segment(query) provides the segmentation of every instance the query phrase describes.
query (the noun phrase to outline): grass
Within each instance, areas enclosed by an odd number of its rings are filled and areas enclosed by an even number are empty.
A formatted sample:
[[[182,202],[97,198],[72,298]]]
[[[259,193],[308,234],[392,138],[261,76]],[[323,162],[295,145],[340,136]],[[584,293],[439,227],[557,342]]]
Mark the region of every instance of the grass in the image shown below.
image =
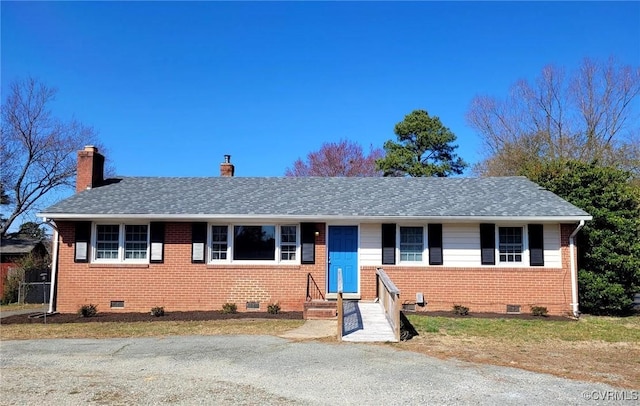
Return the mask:
[[[540,342],[549,340],[572,341],[601,341],[613,343],[618,342],[633,342],[640,343],[640,317],[634,317],[622,318],[585,316],[577,321],[566,321],[506,319],[427,317],[408,314],[408,318],[417,331],[432,334],[438,333],[453,336],[481,337],[514,342]]]
[[[429,317],[418,315],[406,315],[419,334],[409,341],[398,344],[400,348],[442,358],[514,367],[574,379],[606,383],[623,388],[637,389],[640,381],[640,316],[623,318],[584,316],[577,321],[529,320],[512,318],[504,319]]]
[[[38,304],[30,304],[10,303],[12,304],[8,304],[0,305],[0,312],[19,310],[33,309],[36,310],[42,309],[45,307],[42,303]],[[48,309],[48,304],[46,305],[47,309]]]
[[[140,322],[107,322],[52,324],[13,324],[0,326],[0,339],[8,340],[67,338],[110,338],[164,336],[179,335],[219,335],[242,334],[254,335],[258,334],[277,335],[297,327],[303,324],[303,320],[265,320],[253,319],[251,320],[228,320],[194,321]]]

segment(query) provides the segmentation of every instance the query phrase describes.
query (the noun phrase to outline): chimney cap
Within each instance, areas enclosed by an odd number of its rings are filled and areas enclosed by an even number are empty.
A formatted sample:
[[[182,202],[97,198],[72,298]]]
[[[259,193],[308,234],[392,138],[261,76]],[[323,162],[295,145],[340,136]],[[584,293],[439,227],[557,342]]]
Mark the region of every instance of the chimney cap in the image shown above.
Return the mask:
[[[231,155],[227,154],[225,154],[224,157],[224,163],[230,163],[230,161]]]
[[[98,148],[96,146],[90,145],[86,145],[84,148],[85,151],[92,152],[98,152]]]

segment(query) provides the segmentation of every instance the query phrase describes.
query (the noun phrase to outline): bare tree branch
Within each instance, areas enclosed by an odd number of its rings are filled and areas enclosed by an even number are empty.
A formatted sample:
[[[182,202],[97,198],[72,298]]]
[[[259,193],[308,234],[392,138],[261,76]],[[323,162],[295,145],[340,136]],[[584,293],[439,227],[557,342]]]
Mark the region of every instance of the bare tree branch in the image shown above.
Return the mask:
[[[376,159],[381,158],[383,154],[382,150],[371,147],[368,155],[365,155],[361,146],[357,143],[346,140],[342,140],[336,143],[324,143],[318,151],[311,152],[307,155],[306,162],[299,159],[294,162],[293,167],[286,169],[285,176],[355,177],[382,176],[381,172],[376,170],[375,165]]]
[[[640,68],[618,64],[614,58],[600,62],[585,58],[578,69],[567,75],[562,68],[546,66],[533,83],[521,79],[514,84],[507,98],[501,100],[488,96],[475,96],[467,113],[467,121],[482,137],[484,159],[473,170],[482,175],[496,175],[517,174],[523,166],[535,161],[559,159],[575,159],[585,162],[597,161],[605,165],[610,165],[633,170],[636,176],[640,176],[640,154],[635,137],[640,132]]]
[[[72,186],[76,171],[76,151],[86,144],[95,144],[96,138],[94,130],[72,119],[66,122],[52,116],[49,106],[55,100],[56,90],[32,78],[12,82],[2,106],[2,144],[0,152],[0,180],[9,200],[7,218],[0,226],[0,235],[4,236],[14,221],[20,216],[33,210],[37,202],[50,192],[65,187]]]

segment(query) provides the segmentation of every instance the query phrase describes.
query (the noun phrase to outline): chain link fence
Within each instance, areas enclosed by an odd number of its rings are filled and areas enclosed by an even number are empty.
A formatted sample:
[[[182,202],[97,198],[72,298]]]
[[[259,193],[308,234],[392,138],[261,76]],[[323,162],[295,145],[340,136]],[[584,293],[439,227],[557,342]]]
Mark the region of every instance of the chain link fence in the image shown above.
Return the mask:
[[[18,303],[24,304],[25,303],[48,303],[49,299],[51,282],[22,282],[19,284],[18,295]]]

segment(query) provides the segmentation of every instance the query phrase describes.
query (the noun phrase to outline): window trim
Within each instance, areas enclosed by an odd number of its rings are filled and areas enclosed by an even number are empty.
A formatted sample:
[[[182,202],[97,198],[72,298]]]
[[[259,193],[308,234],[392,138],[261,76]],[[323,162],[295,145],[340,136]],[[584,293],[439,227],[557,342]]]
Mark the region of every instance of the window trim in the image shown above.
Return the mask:
[[[96,222],[92,225],[91,248],[91,263],[102,264],[150,264],[150,222],[130,222],[114,221],[112,222],[106,221],[104,222]],[[129,259],[125,258],[126,226],[146,226],[146,253],[144,259],[137,258]],[[107,226],[109,225],[114,226],[118,226],[118,254],[117,258],[111,258],[105,259],[97,257],[98,253],[98,249],[97,245],[98,241],[98,226]]]
[[[255,222],[245,222],[223,223],[212,222],[208,223],[207,232],[207,254],[206,252],[207,263],[212,265],[219,264],[254,265],[275,265],[279,264],[288,265],[298,265],[302,263],[301,258],[301,224],[288,222],[278,223],[254,221]],[[274,259],[270,260],[265,259],[255,260],[233,260],[235,237],[235,226],[270,226],[275,227],[275,240]],[[227,258],[223,260],[221,259],[213,259],[212,240],[212,226],[227,226]],[[282,232],[281,227],[290,226],[295,227],[296,236],[295,247],[295,260],[285,260],[281,259],[282,249]]]
[[[525,234],[526,230],[524,226],[506,225],[498,225],[496,232],[496,240],[497,262],[504,264],[515,264],[519,265],[525,262],[525,249],[529,247],[525,247]],[[508,253],[510,252],[502,253],[501,250],[500,234],[501,230],[520,230],[520,252]],[[506,256],[506,260],[503,261],[501,258],[502,254]],[[515,258],[518,254],[520,256],[520,260],[515,260]],[[514,257],[514,261],[509,261],[510,256]],[[516,244],[505,244],[506,245],[518,245]]]
[[[207,248],[209,250],[208,255],[208,263],[225,263],[230,262],[231,249],[230,241],[230,232],[229,234],[230,224],[220,224],[210,223],[208,225]],[[213,227],[226,227],[226,241],[218,240],[220,241],[213,241]],[[214,252],[223,252],[221,251],[213,251],[213,243],[219,244],[226,243],[225,257],[224,259],[214,258],[213,257]]]
[[[298,260],[299,256],[300,246],[300,241],[298,228],[296,225],[288,224],[281,224],[276,227],[280,231],[280,235],[277,239],[279,242],[279,248],[280,252],[276,254],[277,259],[278,263],[287,262],[294,262]],[[283,242],[282,239],[283,235],[282,230],[283,227],[293,227],[295,235],[295,242]],[[294,259],[282,259],[283,251],[283,246],[292,247],[294,248],[293,252],[294,256]],[[276,252],[278,251],[278,247],[276,247]],[[287,251],[290,253],[292,251]]]

